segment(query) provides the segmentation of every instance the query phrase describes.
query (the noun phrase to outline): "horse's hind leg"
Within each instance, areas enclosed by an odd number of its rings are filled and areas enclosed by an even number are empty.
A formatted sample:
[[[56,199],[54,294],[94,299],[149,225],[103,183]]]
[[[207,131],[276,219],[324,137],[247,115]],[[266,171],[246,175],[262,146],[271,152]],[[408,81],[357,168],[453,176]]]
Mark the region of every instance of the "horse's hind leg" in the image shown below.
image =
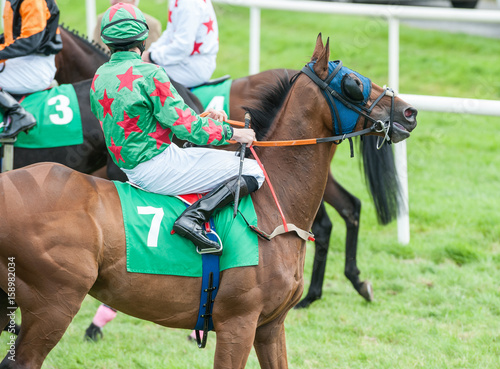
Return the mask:
[[[373,291],[370,281],[360,281],[359,276],[360,272],[357,266],[356,258],[361,208],[361,201],[342,187],[330,173],[324,195],[324,201],[333,206],[344,220],[346,224],[346,235],[345,268],[344,272],[346,277],[350,280],[357,292],[368,301],[372,301],[373,297]]]
[[[50,351],[60,340],[79,308],[82,299],[77,305],[69,301],[67,303],[63,300],[66,298],[61,296],[56,299],[60,299],[59,304],[55,305],[50,301],[42,306],[30,306],[25,308],[21,306],[22,321],[21,326],[21,330],[16,342],[16,348],[12,359],[7,355],[0,365],[0,369],[12,368],[35,369],[41,368],[43,362]],[[41,301],[45,301],[42,297]]]
[[[331,232],[332,230],[332,224],[328,216],[324,203],[321,203],[317,213],[312,227],[312,231],[315,236],[315,251],[311,281],[307,295],[294,307],[297,308],[306,308],[313,302],[321,298],[322,292],[322,288],[325,272]]]
[[[28,289],[21,283],[17,286],[16,299],[20,307],[22,317],[21,330],[16,342],[14,361],[7,355],[0,365],[0,369],[8,368],[37,369],[41,368],[44,360],[51,350],[59,341],[74,317],[80,308],[82,302],[88,291],[82,282],[83,276],[71,275],[68,280],[74,279],[74,283],[69,282],[64,286],[57,283],[49,283],[43,286],[37,286],[33,285]]]

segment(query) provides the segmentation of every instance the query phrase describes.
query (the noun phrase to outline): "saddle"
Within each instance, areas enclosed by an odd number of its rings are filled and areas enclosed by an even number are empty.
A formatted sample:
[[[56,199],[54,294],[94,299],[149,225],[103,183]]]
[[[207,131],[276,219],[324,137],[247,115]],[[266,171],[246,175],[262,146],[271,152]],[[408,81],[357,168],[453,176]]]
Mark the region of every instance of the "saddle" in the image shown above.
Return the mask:
[[[227,75],[222,76],[214,79],[210,79],[210,80],[202,84],[192,87],[193,89],[204,86],[215,85],[219,84],[231,78],[231,76],[227,74]]]

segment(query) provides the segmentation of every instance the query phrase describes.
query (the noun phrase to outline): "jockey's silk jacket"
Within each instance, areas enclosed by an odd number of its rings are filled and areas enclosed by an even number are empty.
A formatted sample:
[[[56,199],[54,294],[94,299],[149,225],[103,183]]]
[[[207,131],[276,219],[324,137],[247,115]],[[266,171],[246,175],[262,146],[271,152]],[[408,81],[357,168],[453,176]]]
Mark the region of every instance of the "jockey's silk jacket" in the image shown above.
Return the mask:
[[[153,43],[149,49],[151,60],[158,64],[165,66],[180,64],[188,58],[198,58],[200,63],[209,64],[213,64],[213,69],[215,69],[215,63],[219,47],[219,42],[218,27],[216,15],[210,0],[171,0],[169,3],[169,10],[168,25],[166,30],[157,41]]]
[[[35,54],[41,54],[46,55],[57,54],[62,48],[62,43],[58,26],[59,20],[59,10],[54,0],[6,0],[4,10],[3,20],[4,22],[4,34],[0,36],[0,60],[8,59]]]
[[[138,53],[127,51],[113,53],[109,61],[98,69],[92,83],[90,93],[91,109],[102,125],[108,149],[114,162],[121,168],[132,169],[162,152],[170,145],[173,135],[182,140],[187,140],[198,145],[225,145],[234,133],[228,123],[216,121],[207,117],[202,118],[186,105],[173,86],[163,68],[150,63],[144,63]]]

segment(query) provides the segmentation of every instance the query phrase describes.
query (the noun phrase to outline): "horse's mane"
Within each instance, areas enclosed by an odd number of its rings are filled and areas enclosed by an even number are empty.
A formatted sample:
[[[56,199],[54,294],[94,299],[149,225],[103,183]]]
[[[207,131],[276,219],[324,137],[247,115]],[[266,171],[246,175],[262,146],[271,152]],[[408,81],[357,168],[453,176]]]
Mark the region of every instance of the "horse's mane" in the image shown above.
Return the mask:
[[[94,40],[90,41],[87,39],[86,35],[80,34],[80,32],[75,29],[71,29],[67,27],[64,23],[63,23],[58,26],[60,27],[79,40],[92,48],[103,56],[109,59],[110,55],[109,51],[105,49],[100,45],[95,42]]]
[[[264,138],[272,125],[275,117],[282,105],[295,80],[297,75],[292,76],[290,79],[288,73],[286,70],[283,76],[276,76],[276,81],[267,83],[259,87],[257,93],[258,98],[251,103],[251,105],[242,107],[244,110],[249,112],[251,116],[251,125],[255,132],[257,140]]]

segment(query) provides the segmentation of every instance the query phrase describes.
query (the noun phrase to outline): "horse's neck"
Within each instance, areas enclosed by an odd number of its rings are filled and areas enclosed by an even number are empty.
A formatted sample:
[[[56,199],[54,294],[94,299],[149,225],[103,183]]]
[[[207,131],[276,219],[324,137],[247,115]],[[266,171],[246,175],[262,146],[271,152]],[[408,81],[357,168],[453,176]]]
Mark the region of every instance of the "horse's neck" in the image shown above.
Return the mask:
[[[323,195],[326,183],[331,154],[332,145],[327,143],[313,145],[266,148],[262,148],[259,155],[267,171],[287,221],[307,230],[310,228]],[[285,140],[323,137],[329,134],[325,129],[320,104],[316,103],[319,109],[309,106],[304,106],[299,92],[290,96],[279,113],[273,125],[276,129],[269,133],[265,140]],[[265,191],[266,201],[274,203],[269,191]]]
[[[76,36],[72,35],[67,31],[62,31],[61,35],[63,39],[63,49],[60,56],[62,65],[69,70],[61,71],[61,74],[68,76],[68,80],[62,83],[73,83],[81,80],[93,78],[96,70],[104,63],[109,60],[109,57],[104,53],[85,41],[80,39]]]

